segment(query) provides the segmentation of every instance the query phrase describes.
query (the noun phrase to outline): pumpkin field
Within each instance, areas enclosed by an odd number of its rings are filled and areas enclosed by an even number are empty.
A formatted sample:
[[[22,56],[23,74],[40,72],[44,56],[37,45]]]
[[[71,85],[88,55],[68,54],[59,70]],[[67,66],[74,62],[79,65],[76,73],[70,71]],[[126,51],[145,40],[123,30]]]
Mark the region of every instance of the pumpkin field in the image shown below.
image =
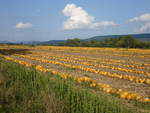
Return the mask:
[[[67,81],[71,80],[90,89],[99,93],[103,93],[111,97],[114,97],[124,104],[131,107],[136,106],[137,109],[142,113],[150,112],[149,106],[150,106],[150,49],[145,49],[111,48],[103,48],[81,47],[73,47],[51,46],[38,46],[4,45],[0,45],[0,58],[8,62],[14,62],[22,65],[27,68],[31,68],[46,75],[50,75],[48,73],[52,75],[57,75],[64,80]],[[92,113],[99,113],[98,110]],[[115,111],[112,113],[120,113]],[[73,112],[75,113],[81,113],[80,112]]]

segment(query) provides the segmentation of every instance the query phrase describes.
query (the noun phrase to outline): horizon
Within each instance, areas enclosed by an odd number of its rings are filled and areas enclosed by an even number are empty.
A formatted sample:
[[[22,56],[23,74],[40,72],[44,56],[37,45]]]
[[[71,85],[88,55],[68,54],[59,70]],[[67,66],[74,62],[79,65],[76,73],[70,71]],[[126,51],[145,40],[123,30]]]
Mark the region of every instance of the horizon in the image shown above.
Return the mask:
[[[0,41],[20,42],[25,41],[39,41],[60,40],[64,40],[74,38],[76,37],[81,39],[85,39],[90,38],[96,36],[119,35],[134,34],[145,34],[150,33],[150,6],[149,8],[150,1],[145,0],[141,1],[134,0],[130,1],[131,0],[121,1],[117,0],[117,5],[115,0],[98,0],[100,1],[95,0],[91,1],[79,0],[73,1],[75,0],[51,1],[47,0],[43,1],[38,1],[34,0],[30,1],[22,1],[14,0],[12,1],[6,0],[0,2],[0,8],[1,6],[0,14],[1,12],[0,19],[1,17],[0,26]]]
[[[149,34],[150,36],[150,33],[137,33],[139,34],[135,33],[136,34],[132,33],[134,34],[122,34],[114,35],[116,34],[108,35],[98,35],[87,38],[84,38],[84,39],[76,37],[72,38],[67,38],[69,39],[73,39],[77,38],[81,40],[84,40],[96,37],[98,36],[102,37],[105,36],[103,37],[108,36],[114,36],[127,35],[132,35],[130,36],[135,35],[142,35]],[[57,40],[44,40],[42,41],[34,40],[20,41],[12,41],[4,40],[0,41],[0,42],[13,43],[20,43],[24,42],[22,43],[27,42],[35,42],[33,41],[37,42],[41,42],[54,41],[64,41],[68,39],[66,39],[62,40],[64,39],[60,40],[58,39],[59,40],[55,39]],[[136,37],[135,36],[135,38],[136,38]]]

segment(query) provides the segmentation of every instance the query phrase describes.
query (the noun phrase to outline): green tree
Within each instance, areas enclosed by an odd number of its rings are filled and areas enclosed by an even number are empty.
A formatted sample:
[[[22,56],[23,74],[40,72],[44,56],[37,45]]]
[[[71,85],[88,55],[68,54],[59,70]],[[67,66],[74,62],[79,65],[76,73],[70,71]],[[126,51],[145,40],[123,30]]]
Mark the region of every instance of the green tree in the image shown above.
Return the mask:
[[[122,45],[123,47],[128,48],[135,48],[137,43],[137,41],[133,36],[130,35],[122,37],[121,41],[122,40],[123,40]]]
[[[65,43],[67,46],[81,46],[81,40],[77,38],[73,38],[75,39],[67,39]]]

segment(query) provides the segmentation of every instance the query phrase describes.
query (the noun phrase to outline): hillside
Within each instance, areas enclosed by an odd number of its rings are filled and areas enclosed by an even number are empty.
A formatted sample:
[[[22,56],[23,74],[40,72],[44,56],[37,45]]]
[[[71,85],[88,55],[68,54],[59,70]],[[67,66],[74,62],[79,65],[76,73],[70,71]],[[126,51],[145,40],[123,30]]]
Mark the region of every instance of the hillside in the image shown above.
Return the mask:
[[[83,40],[85,41],[98,40],[103,40],[111,38],[116,38],[124,36],[131,35],[136,38],[143,41],[150,41],[150,33],[145,33],[147,34],[134,34],[120,35],[108,35],[100,36],[96,36]]]
[[[45,44],[43,45],[48,44],[53,45],[66,41],[64,40],[52,40],[48,41],[40,42],[40,44]]]
[[[133,34],[119,35],[111,35],[97,36],[96,36],[89,38],[80,40],[83,41],[92,41],[90,40],[101,41],[106,39],[115,38],[116,38],[124,36],[131,35],[136,38],[143,41],[150,41],[150,33],[146,33],[144,34]],[[66,40],[50,40],[48,41],[32,41],[18,42],[15,43],[15,42],[4,41],[0,41],[0,44],[29,44],[29,45],[33,44],[38,45],[36,44],[47,45],[56,45],[65,41]]]
[[[124,36],[131,35],[136,38],[143,41],[150,41],[150,33],[146,33],[148,34],[133,34],[119,35],[111,35],[97,36],[96,36],[89,38],[80,40],[82,41],[86,41],[97,40],[95,41],[99,40],[103,40],[112,38],[116,38]],[[49,41],[42,42],[39,44],[50,44],[54,45],[65,41],[66,40],[51,40]]]

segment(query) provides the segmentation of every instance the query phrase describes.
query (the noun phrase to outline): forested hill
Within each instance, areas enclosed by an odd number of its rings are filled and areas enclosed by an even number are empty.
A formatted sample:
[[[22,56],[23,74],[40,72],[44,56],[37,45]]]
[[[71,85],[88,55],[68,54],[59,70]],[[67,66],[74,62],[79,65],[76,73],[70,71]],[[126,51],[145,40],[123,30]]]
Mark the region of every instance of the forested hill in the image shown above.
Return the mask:
[[[126,35],[128,36],[121,36],[116,38],[112,38],[106,39],[106,38],[103,40],[90,40],[84,41],[77,38],[73,39],[68,39],[64,42],[59,44],[59,45],[64,46],[71,46],[78,47],[76,46],[92,47],[104,47],[119,48],[146,48],[144,49],[148,48],[146,49],[150,48],[150,41],[146,41],[140,40],[136,38],[131,35]]]
[[[113,38],[113,39],[116,38],[127,36],[129,35],[132,36],[137,39],[143,41],[150,41],[150,33],[147,33],[143,34],[130,34],[126,35],[128,34],[124,35],[108,35],[100,36],[96,36],[89,38],[85,39],[81,39],[81,37],[77,37],[83,42],[92,41],[102,41]],[[36,44],[47,45],[59,45],[57,44],[62,43],[66,41],[67,40],[51,40],[47,41],[27,41],[23,42],[25,41],[21,42],[14,42],[4,41],[0,41],[0,44],[29,44],[29,45],[33,44],[38,45]]]
[[[96,36],[86,39],[83,40],[85,41],[98,40],[103,40],[113,38],[118,38],[124,36],[128,36],[126,35],[106,35],[102,36]],[[131,35],[136,38],[143,41],[150,41],[150,33],[147,33],[143,34],[129,34],[127,35]]]

